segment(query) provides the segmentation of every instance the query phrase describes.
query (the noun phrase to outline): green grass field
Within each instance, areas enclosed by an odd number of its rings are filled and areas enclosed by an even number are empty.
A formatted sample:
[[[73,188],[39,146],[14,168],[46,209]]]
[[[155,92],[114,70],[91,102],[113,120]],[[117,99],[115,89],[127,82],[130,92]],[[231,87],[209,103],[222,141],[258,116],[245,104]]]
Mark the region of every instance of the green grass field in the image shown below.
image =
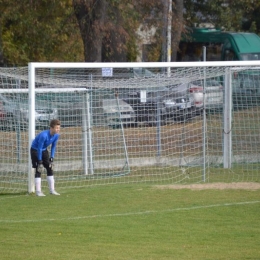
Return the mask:
[[[0,245],[1,259],[27,259],[53,259],[58,260],[73,259],[175,259],[237,259],[260,259],[260,190],[228,189],[219,190],[215,189],[206,189],[200,190],[159,188],[155,185],[139,184],[100,186],[63,190],[61,196],[55,196],[37,197],[33,195],[4,195],[0,195],[1,212],[0,217]]]

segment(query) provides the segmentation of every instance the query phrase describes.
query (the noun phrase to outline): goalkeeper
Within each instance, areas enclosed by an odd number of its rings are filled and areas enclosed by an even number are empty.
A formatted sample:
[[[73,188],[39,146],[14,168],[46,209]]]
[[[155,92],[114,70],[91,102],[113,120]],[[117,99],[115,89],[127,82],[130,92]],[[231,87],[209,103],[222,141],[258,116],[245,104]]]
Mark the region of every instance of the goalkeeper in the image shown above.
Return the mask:
[[[35,138],[32,143],[30,151],[32,163],[33,168],[35,168],[35,187],[37,196],[45,196],[41,189],[41,176],[45,167],[47,174],[47,178],[50,194],[55,195],[61,195],[55,191],[54,185],[53,166],[53,162],[55,154],[56,146],[59,138],[60,126],[60,121],[56,119],[52,119],[50,123],[50,130],[45,130],[39,133]],[[50,157],[49,154],[48,149],[47,149],[50,144],[51,148]]]

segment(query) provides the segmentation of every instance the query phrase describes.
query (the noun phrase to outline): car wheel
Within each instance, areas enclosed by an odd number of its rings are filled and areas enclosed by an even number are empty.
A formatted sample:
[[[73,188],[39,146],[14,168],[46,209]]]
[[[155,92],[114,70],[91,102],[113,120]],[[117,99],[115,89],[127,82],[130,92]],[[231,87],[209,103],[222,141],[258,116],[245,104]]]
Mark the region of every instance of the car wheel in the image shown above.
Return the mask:
[[[6,121],[1,121],[0,125],[0,129],[1,131],[5,131],[7,129],[6,125]]]
[[[149,126],[156,126],[157,124],[157,115],[154,113],[152,113],[148,115],[147,118],[147,122]]]

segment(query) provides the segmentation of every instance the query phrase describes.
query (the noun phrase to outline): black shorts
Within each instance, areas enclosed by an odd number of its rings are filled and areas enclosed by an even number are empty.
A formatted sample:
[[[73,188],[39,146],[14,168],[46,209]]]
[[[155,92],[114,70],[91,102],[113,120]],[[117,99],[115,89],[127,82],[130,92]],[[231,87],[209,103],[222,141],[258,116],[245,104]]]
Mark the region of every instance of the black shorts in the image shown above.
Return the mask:
[[[31,147],[30,154],[31,154],[32,166],[33,168],[37,168],[38,160],[38,154],[37,150],[36,150],[32,148]],[[49,166],[49,153],[47,149],[42,152],[42,156],[43,166],[46,168],[50,167]]]

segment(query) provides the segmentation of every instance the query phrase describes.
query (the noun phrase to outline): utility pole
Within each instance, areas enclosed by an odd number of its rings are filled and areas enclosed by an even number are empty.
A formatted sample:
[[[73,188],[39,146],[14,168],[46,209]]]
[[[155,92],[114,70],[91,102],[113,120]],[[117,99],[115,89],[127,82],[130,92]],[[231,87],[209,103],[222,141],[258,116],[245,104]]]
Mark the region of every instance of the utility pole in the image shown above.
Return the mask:
[[[171,62],[171,37],[172,21],[172,0],[169,0],[168,5],[167,23],[167,62]],[[167,72],[167,76],[169,77],[171,73],[170,67],[168,67]]]

